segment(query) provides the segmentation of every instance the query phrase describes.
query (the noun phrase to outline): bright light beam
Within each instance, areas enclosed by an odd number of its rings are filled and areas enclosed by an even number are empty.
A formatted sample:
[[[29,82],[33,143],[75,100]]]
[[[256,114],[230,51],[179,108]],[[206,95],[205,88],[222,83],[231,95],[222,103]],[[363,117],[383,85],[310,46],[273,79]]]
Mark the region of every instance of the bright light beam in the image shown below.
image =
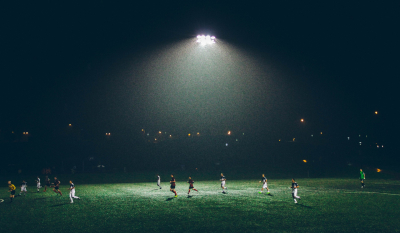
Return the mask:
[[[202,35],[198,35],[197,38],[197,42],[201,44],[201,45],[214,44],[215,42],[215,36],[206,35],[208,36]]]

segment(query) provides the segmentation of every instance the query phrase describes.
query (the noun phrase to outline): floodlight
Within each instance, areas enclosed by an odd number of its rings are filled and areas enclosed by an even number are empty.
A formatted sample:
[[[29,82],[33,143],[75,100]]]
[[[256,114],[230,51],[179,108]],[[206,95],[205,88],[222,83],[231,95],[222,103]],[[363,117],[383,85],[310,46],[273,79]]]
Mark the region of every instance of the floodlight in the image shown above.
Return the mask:
[[[198,35],[197,38],[197,42],[203,45],[210,44],[216,43],[215,42],[215,36],[206,35],[208,36],[202,35]]]

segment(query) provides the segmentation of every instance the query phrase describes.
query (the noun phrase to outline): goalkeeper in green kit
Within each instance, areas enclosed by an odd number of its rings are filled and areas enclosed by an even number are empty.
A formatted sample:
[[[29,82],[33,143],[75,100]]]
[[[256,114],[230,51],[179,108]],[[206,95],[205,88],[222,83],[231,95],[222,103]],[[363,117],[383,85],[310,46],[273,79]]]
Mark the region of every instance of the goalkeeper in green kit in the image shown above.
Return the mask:
[[[364,179],[365,181],[365,174],[362,170],[361,168],[360,170],[360,174],[361,188],[364,188],[365,186]]]

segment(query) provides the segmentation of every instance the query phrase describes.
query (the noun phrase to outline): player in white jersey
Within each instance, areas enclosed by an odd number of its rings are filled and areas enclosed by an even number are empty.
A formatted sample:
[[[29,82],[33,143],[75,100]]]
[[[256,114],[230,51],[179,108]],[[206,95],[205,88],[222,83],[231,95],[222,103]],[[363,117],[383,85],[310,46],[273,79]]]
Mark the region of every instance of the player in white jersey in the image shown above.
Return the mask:
[[[222,172],[221,175],[221,180],[220,178],[221,184],[221,188],[223,189],[222,193],[226,193],[227,189],[227,187],[225,187],[226,178],[225,177]]]
[[[24,191],[24,197],[26,195],[27,191],[27,183],[24,179],[23,182],[21,184],[21,191],[19,195],[21,196],[21,195]]]
[[[296,179],[292,179],[292,187],[288,187],[291,188],[292,188],[292,196],[295,204],[296,202],[297,204],[297,200],[295,199],[297,199],[301,200],[300,196],[297,196],[297,191],[299,187],[296,181],[294,180]]]
[[[40,179],[38,176],[36,180],[37,186],[37,192],[39,192],[39,190],[41,187]]]
[[[261,191],[259,192],[260,194],[263,193],[264,188],[265,189],[267,189],[267,194],[270,194],[267,184],[267,179],[263,173],[262,176],[262,180],[258,182],[261,183],[262,181],[263,185]]]
[[[160,175],[157,175],[157,185],[161,190],[162,188],[160,184],[161,183],[160,179]]]
[[[69,191],[70,189],[70,194],[69,194],[71,202],[69,203],[73,203],[73,199],[80,199],[79,197],[75,196],[75,187],[72,181],[69,181],[70,185]]]

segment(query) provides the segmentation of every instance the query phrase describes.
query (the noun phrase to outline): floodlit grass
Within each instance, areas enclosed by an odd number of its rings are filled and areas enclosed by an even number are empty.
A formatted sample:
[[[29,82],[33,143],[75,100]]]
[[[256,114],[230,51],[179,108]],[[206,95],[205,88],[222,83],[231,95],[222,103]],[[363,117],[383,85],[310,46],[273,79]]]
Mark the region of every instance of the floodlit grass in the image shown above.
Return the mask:
[[[300,200],[298,204],[294,204],[289,187],[291,183],[290,179],[276,180],[271,179],[268,184],[272,195],[258,194],[261,187],[257,180],[227,180],[228,194],[222,194],[219,181],[199,181],[194,183],[199,192],[191,191],[191,197],[187,195],[188,183],[177,181],[177,199],[169,190],[168,182],[162,183],[163,189],[158,189],[155,182],[149,183],[105,184],[81,185],[76,182],[76,194],[82,200],[74,200],[74,204],[70,204],[68,186],[61,186],[64,195],[60,197],[51,191],[36,193],[36,187],[29,186],[27,197],[16,197],[13,203],[9,203],[7,188],[2,188],[0,197],[5,200],[0,206],[0,226],[1,232],[165,232],[353,232],[400,232],[399,214],[400,182],[391,180],[366,180],[366,189],[361,189],[358,180],[340,179],[298,179]]]

